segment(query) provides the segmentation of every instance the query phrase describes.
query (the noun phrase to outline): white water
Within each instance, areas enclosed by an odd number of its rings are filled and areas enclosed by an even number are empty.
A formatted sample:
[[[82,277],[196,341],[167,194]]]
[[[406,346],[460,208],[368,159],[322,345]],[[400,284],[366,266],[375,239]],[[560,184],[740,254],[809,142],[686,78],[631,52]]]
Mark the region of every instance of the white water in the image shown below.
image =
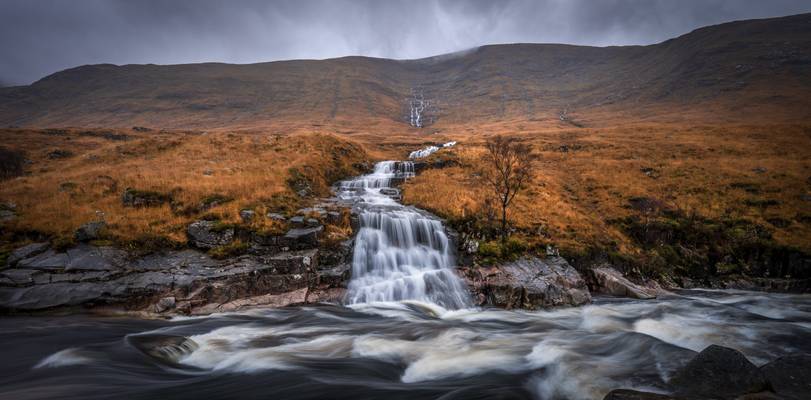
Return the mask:
[[[424,148],[414,151],[409,154],[409,159],[414,159],[423,158],[427,157],[443,148],[447,148],[455,146],[457,142],[456,141],[452,141],[444,144],[440,146],[428,146]]]
[[[347,304],[389,301],[414,300],[436,304],[449,309],[463,308],[470,305],[469,295],[464,285],[454,273],[452,268],[454,264],[453,247],[441,222],[432,216],[411,207],[403,206],[390,196],[400,192],[391,186],[394,179],[404,179],[414,176],[413,162],[384,161],[376,164],[374,172],[343,183],[339,195],[344,199],[356,201],[356,210],[359,215],[360,229],[355,240],[352,265],[352,278],[348,287]]]

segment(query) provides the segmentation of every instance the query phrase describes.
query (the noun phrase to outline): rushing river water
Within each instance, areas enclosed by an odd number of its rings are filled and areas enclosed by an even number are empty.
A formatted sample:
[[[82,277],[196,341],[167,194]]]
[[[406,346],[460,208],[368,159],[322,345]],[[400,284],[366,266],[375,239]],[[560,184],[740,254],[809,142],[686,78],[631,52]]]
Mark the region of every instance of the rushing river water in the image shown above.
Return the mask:
[[[5,317],[0,320],[0,399],[249,399],[491,399],[495,398],[600,399],[611,389],[622,387],[661,391],[670,374],[711,343],[741,349],[757,365],[792,352],[811,352],[811,296],[722,291],[685,291],[647,301],[599,298],[590,306],[536,312],[472,309],[463,283],[453,274],[453,251],[440,221],[424,212],[399,204],[391,182],[413,175],[413,163],[378,163],[374,173],[341,184],[339,196],[357,205],[361,229],[356,240],[347,304],[267,309],[164,321],[82,316],[46,317]]]
[[[0,399],[99,399],[104,398],[219,399],[223,398],[270,399],[355,399],[374,398],[397,399],[538,398],[598,399],[614,387],[660,388],[670,373],[712,342],[740,349],[757,365],[789,352],[811,352],[811,296],[715,291],[690,291],[651,301],[597,299],[593,305],[542,312],[464,309],[449,311],[430,304],[405,302],[290,308],[165,321],[83,317],[7,317],[0,320]],[[193,342],[174,346],[160,345],[167,335],[192,338]]]

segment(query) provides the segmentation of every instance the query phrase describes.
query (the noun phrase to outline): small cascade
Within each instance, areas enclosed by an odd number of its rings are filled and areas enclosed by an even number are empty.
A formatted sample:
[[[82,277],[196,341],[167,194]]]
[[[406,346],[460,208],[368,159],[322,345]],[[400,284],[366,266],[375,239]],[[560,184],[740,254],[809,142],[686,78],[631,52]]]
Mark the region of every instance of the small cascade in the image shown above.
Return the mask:
[[[433,303],[452,310],[470,306],[469,296],[463,283],[453,272],[454,258],[453,247],[440,220],[412,207],[403,206],[395,200],[399,195],[399,191],[392,187],[392,182],[413,177],[415,172],[413,162],[384,161],[376,164],[373,172],[341,184],[339,196],[344,199],[356,201],[360,224],[353,251],[352,274],[347,299],[349,304],[385,301],[414,300]]]

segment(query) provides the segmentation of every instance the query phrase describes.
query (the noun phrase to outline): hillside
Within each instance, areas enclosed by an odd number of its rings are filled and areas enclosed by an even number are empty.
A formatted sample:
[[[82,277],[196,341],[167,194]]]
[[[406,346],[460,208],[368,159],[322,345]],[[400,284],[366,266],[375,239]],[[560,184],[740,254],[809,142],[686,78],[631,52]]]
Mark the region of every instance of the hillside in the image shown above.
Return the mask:
[[[431,102],[425,112],[425,125],[433,124],[439,129],[460,124],[519,120],[556,123],[561,113],[577,124],[597,125],[618,119],[679,121],[687,116],[715,121],[805,121],[811,117],[808,95],[811,90],[811,13],[789,17],[735,22],[698,29],[688,34],[651,46],[592,47],[551,44],[491,45],[456,54],[406,61],[357,57],[322,60],[300,60],[241,65],[211,63],[183,65],[89,65],[58,72],[27,86],[0,89],[0,125],[28,127],[82,126],[125,127],[139,125],[163,128],[254,128],[282,122],[330,123],[343,122],[362,127],[374,122],[408,127],[409,102],[416,94]]]

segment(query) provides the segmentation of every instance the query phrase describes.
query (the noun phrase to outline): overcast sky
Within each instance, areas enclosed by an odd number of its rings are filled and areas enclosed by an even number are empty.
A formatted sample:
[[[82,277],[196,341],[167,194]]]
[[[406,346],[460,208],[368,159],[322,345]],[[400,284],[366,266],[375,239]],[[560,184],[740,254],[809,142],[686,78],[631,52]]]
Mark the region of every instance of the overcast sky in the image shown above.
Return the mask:
[[[368,0],[221,1],[211,0],[166,1],[148,0],[0,0],[0,85],[28,84],[53,72],[80,65],[99,63],[145,63],[168,64],[215,61],[233,63],[247,63],[299,58],[327,58],[351,55],[361,55],[391,58],[417,58],[466,49],[484,44],[526,42],[596,45],[651,44],[688,32],[698,27],[734,20],[788,15],[811,11],[811,0],[519,0],[444,1],[420,0],[400,1]]]

